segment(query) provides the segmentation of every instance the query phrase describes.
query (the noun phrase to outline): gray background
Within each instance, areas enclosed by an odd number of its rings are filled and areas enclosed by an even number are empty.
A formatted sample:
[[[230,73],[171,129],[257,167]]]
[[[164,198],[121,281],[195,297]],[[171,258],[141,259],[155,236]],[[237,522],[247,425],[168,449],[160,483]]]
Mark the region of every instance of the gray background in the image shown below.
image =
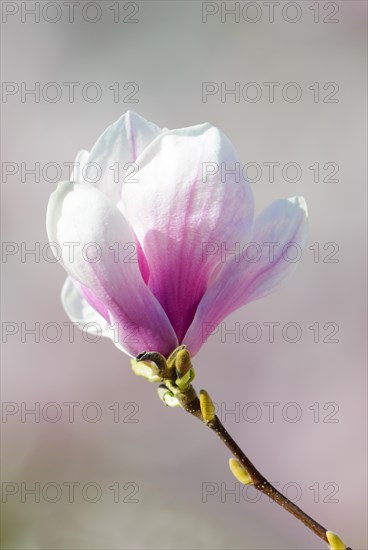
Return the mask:
[[[17,93],[2,100],[2,161],[17,163],[20,172],[3,180],[3,241],[45,246],[45,209],[54,184],[41,175],[38,183],[31,174],[22,179],[21,165],[73,162],[78,150],[91,147],[104,128],[130,108],[163,127],[174,128],[208,121],[222,129],[235,145],[244,163],[256,162],[263,167],[261,180],[252,184],[258,212],[274,199],[303,194],[310,211],[311,243],[319,243],[321,256],[317,263],[308,249],[292,280],[277,293],[240,310],[227,319],[223,331],[255,321],[263,327],[261,339],[256,344],[215,333],[195,358],[198,388],[205,387],[222,407],[246,410],[249,417],[227,415],[225,425],[266,476],[295,495],[295,482],[301,490],[300,506],[355,548],[366,548],[365,529],[366,506],[365,311],[364,261],[365,251],[366,127],[365,2],[319,2],[319,22],[314,22],[313,2],[297,2],[302,15],[294,24],[282,18],[283,1],[275,10],[275,22],[270,23],[266,2],[257,2],[262,17],[254,23],[228,15],[222,23],[221,11],[202,22],[202,2],[138,2],[137,24],[122,21],[135,7],[122,4],[120,22],[113,22],[112,1],[100,2],[102,17],[95,23],[88,22],[81,11],[87,2],[76,3],[74,24],[69,22],[65,5],[59,22],[49,23],[56,12],[51,5],[37,24],[29,15],[22,23],[22,3],[9,2],[20,10],[2,23],[2,80],[30,87],[56,81],[64,92],[56,103]],[[180,410],[165,409],[151,385],[130,373],[129,360],[108,341],[88,342],[76,331],[74,343],[68,343],[67,319],[60,302],[60,291],[65,275],[60,266],[17,253],[3,264],[3,321],[27,325],[57,323],[64,329],[58,343],[21,336],[22,328],[3,345],[2,399],[22,408],[56,402],[64,412],[58,422],[49,421],[56,411],[48,408],[38,423],[29,415],[22,420],[20,412],[6,418],[2,426],[3,453],[1,478],[18,484],[19,491],[3,506],[4,548],[112,548],[169,548],[322,549],[323,543],[265,497],[254,503],[255,491],[239,498],[223,492],[237,486],[227,467],[229,454],[211,433]],[[257,82],[263,95],[257,103],[215,95],[202,102],[201,88],[204,81],[233,85]],[[53,482],[65,488],[59,502],[51,503],[52,491],[37,504],[31,495],[21,501],[21,482],[29,488],[37,481],[42,485]],[[303,335],[297,343],[288,343],[277,330],[274,344],[269,342],[264,322],[299,323]],[[139,86],[136,103],[115,102],[109,85],[136,82]],[[338,182],[314,182],[310,166],[319,161],[323,179],[325,162],[338,163]],[[303,168],[301,180],[291,184],[282,177],[281,166],[295,161]],[[279,90],[288,82],[298,82],[304,94],[298,102],[286,101]],[[89,81],[100,85],[103,97],[95,104],[84,99],[79,90]],[[103,495],[97,503],[85,502],[80,488],[89,481],[99,485]],[[96,401],[103,412],[101,420],[94,423],[83,418],[82,407]],[[283,406],[294,401],[303,415],[297,422],[286,421]],[[338,343],[325,343],[327,321],[339,324]],[[322,246],[330,241],[338,244],[337,263],[322,262],[329,251]],[[337,82],[336,103],[325,103],[327,82]],[[274,183],[269,181],[263,162],[280,162]],[[139,485],[138,503],[122,502],[131,491],[126,482]],[[80,82],[74,102],[69,102],[64,82]],[[66,481],[79,482],[74,503],[68,502]],[[206,481],[219,491],[202,503],[202,486]],[[274,102],[269,102],[265,82],[279,82]],[[69,422],[65,402],[78,402],[74,422]],[[310,326],[320,322],[322,340],[315,344]],[[266,402],[278,402],[274,423],[270,422]],[[121,501],[115,504],[111,484],[121,483]],[[110,405],[120,403],[121,420],[115,423]],[[258,404],[259,421],[251,423],[256,408],[242,409],[249,401]],[[310,85],[320,84],[321,98],[315,103]],[[285,17],[294,18],[297,8],[290,6]],[[311,406],[321,412],[317,423]],[[252,5],[245,16],[255,18]],[[336,3],[340,11],[329,17]],[[336,24],[322,21],[335,17]],[[93,19],[93,7],[86,16]]]

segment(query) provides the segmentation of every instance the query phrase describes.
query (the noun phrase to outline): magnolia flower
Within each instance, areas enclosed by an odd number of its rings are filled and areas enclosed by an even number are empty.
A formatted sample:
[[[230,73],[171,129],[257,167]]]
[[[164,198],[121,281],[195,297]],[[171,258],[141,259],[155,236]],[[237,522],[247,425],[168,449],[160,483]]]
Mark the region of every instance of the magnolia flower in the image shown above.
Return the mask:
[[[299,197],[275,201],[254,220],[253,193],[241,170],[240,160],[231,143],[221,131],[209,124],[174,130],[161,129],[133,112],[127,112],[101,135],[90,152],[82,151],[77,157],[72,181],[61,182],[50,198],[47,215],[48,238],[60,252],[58,256],[68,275],[62,291],[62,303],[71,320],[95,330],[96,322],[104,335],[113,339],[120,349],[133,357],[144,350],[158,351],[166,357],[179,345],[186,344],[192,357],[198,352],[204,341],[223,319],[240,307],[275,290],[294,270],[296,263],[286,251],[292,246],[301,251],[306,244],[307,232],[307,215],[305,201]],[[137,254],[132,257],[132,245]]]

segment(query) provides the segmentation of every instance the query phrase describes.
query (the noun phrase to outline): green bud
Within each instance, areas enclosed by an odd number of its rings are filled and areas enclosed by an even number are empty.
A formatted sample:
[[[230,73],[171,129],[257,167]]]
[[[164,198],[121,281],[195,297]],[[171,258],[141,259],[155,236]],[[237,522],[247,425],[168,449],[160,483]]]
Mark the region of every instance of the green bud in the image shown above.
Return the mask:
[[[346,546],[340,538],[336,534],[331,531],[327,531],[326,534],[327,539],[330,546],[331,550],[346,550]]]
[[[251,477],[246,469],[238,460],[234,458],[230,458],[229,461],[229,466],[232,473],[237,480],[241,483],[246,485],[251,484],[253,484],[253,481]]]
[[[213,402],[207,391],[203,390],[200,390],[200,406],[203,419],[206,423],[211,422],[215,417],[215,407]]]
[[[181,406],[178,400],[170,390],[164,385],[160,385],[158,389],[158,393],[159,397],[163,402],[166,406],[173,407]]]
[[[189,387],[191,383],[195,376],[194,369],[191,368],[183,377],[179,378],[176,379],[176,384],[178,388],[182,391],[186,391]]]
[[[165,371],[166,369],[166,360],[164,356],[157,352],[143,352],[139,354],[135,358],[137,362],[141,362],[143,361],[145,362],[150,361],[156,364],[156,365],[161,372]]]
[[[138,363],[135,359],[131,359],[131,366],[133,371],[137,376],[141,376],[151,382],[156,383],[162,380],[161,376],[159,375],[159,371],[156,365],[152,363],[145,361],[140,361]]]
[[[178,377],[182,378],[183,377],[188,373],[192,366],[191,364],[191,360],[190,355],[187,349],[182,349],[178,351],[178,352],[175,359],[175,364],[176,370]]]
[[[187,349],[185,345],[181,345],[174,349],[172,353],[170,355],[167,360],[167,365],[169,370],[174,369],[175,367],[175,363],[176,357],[179,352],[179,351]]]

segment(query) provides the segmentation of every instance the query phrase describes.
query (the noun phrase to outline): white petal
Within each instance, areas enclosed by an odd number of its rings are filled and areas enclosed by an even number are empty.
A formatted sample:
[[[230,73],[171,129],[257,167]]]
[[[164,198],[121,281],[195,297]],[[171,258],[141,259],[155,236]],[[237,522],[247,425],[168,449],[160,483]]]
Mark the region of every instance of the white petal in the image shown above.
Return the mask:
[[[88,165],[85,171],[85,183],[92,183],[96,186],[114,202],[117,203],[121,197],[121,188],[123,181],[128,175],[131,168],[130,164],[135,163],[136,159],[144,150],[161,132],[160,128],[132,111],[128,111],[115,122],[107,128],[97,141],[91,150],[88,160]],[[96,176],[97,181],[93,182]],[[93,166],[97,164],[97,169]]]
[[[82,183],[83,181],[83,172],[86,164],[88,160],[90,154],[89,152],[85,150],[81,150],[77,155],[75,161],[76,166],[74,168],[72,174],[69,181]]]
[[[49,240],[60,245],[62,252],[62,264],[70,275],[77,281],[89,289],[108,310],[111,321],[119,324],[119,343],[131,356],[146,350],[162,352],[166,356],[176,347],[177,341],[173,330],[161,306],[143,281],[137,262],[125,262],[115,256],[113,247],[117,243],[120,250],[133,241],[129,229],[122,214],[112,202],[97,189],[89,185],[62,182],[50,198],[47,215],[47,227]],[[74,259],[70,252],[69,243],[77,243],[74,248]],[[102,255],[98,261],[92,261],[96,250]]]

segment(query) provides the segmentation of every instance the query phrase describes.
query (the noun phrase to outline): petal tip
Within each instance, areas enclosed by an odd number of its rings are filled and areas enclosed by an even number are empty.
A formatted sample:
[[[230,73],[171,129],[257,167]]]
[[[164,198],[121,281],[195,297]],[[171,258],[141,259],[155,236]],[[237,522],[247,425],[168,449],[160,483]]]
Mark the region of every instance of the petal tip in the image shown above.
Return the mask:
[[[287,199],[288,201],[294,205],[299,207],[300,209],[304,211],[306,217],[308,217],[308,209],[307,204],[303,196],[295,196]]]
[[[55,235],[53,229],[55,229],[54,225],[57,218],[60,214],[60,206],[67,193],[73,189],[74,183],[70,181],[62,181],[57,184],[56,189],[52,192],[49,198],[46,215],[46,225],[48,233],[49,240],[52,241],[55,239]]]

